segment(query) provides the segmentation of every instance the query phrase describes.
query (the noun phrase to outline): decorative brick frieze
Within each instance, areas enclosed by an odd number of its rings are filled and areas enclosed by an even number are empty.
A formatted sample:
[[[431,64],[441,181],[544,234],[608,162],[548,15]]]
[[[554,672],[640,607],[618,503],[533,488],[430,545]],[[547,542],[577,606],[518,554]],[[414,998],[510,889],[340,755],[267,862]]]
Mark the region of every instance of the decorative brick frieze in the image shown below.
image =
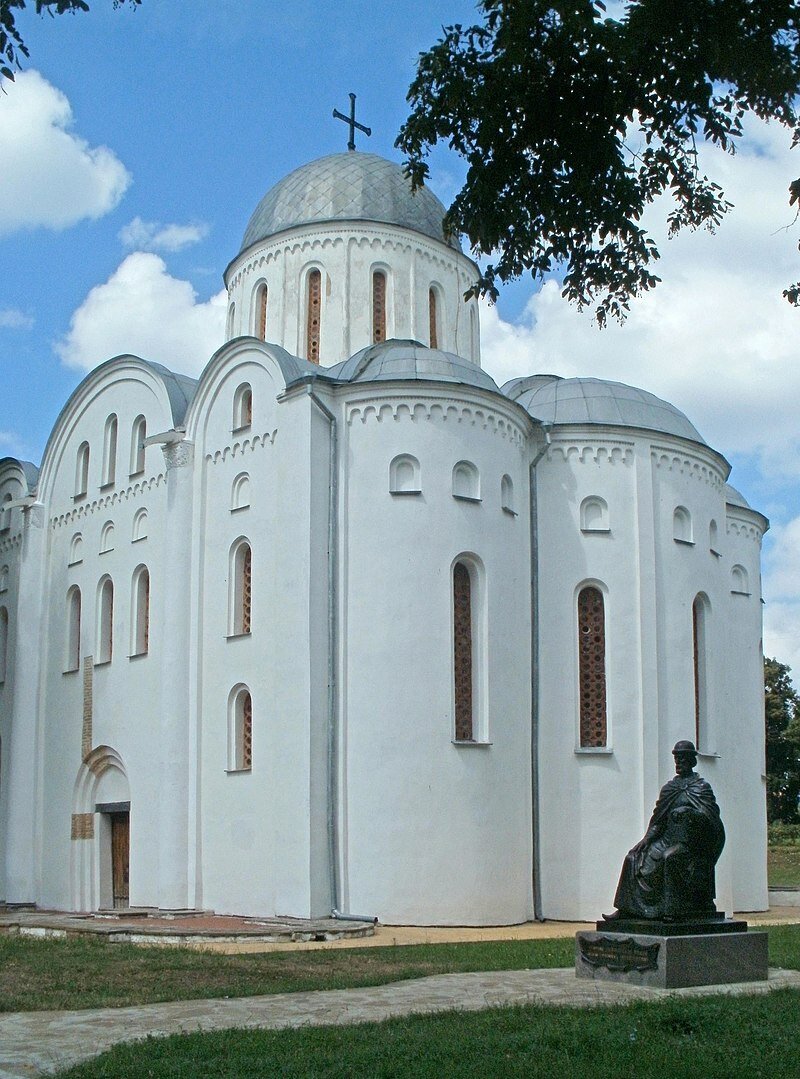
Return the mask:
[[[150,479],[139,481],[125,488],[90,502],[82,502],[66,513],[54,516],[50,520],[51,531],[73,524],[77,519],[88,518],[101,511],[107,512],[109,508],[134,499],[166,485],[166,472],[158,474]]]
[[[412,400],[375,403],[360,403],[347,406],[346,421],[349,427],[359,422],[363,424],[373,420],[377,422],[410,420],[414,422],[421,420],[426,421],[476,426],[493,431],[498,435],[521,446],[526,442],[527,434],[513,421],[488,407],[464,404],[460,402],[443,400],[435,401]]]
[[[627,466],[632,465],[634,460],[634,443],[617,440],[579,440],[554,439],[548,448],[547,455],[548,460],[554,461],[558,455],[565,461],[572,461],[595,464],[604,463]]]
[[[679,473],[690,477],[708,485],[717,490],[722,491],[725,483],[726,477],[721,468],[713,466],[709,461],[698,456],[684,452],[678,452],[667,447],[651,446],[651,458],[655,468],[659,470]]]
[[[271,432],[267,432],[237,441],[213,452],[206,453],[205,458],[206,463],[218,464],[232,458],[243,455],[248,452],[253,452],[257,449],[273,445],[277,434],[277,428]]]

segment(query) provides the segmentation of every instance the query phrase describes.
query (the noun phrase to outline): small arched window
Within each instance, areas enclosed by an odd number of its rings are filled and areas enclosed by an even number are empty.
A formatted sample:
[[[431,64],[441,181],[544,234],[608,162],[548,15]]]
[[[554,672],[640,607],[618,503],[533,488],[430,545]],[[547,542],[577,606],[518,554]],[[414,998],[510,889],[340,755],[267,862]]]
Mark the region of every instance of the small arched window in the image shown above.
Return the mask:
[[[233,481],[231,493],[231,511],[242,509],[250,506],[250,479],[248,473],[241,473]]]
[[[6,531],[10,528],[12,515],[11,510],[5,508],[6,504],[12,502],[12,497],[11,493],[7,493],[0,504],[0,531]]]
[[[81,592],[77,586],[73,586],[67,593],[65,671],[74,671],[79,669],[80,663],[81,623]]]
[[[589,496],[582,501],[580,509],[580,527],[583,532],[609,532],[608,506],[604,499],[598,496]]]
[[[452,477],[452,493],[454,498],[476,501],[480,500],[480,485],[478,469],[474,464],[468,461],[460,461],[454,467]]]
[[[718,529],[717,522],[712,519],[709,525],[709,548],[712,554],[719,554],[718,537]]]
[[[133,520],[132,538],[132,542],[136,542],[147,538],[148,532],[148,513],[146,508],[142,507],[136,513]]]
[[[117,447],[118,421],[116,414],[112,414],[107,420],[105,425],[103,451],[102,486],[109,486],[115,483]]]
[[[81,563],[83,559],[83,541],[81,533],[76,533],[72,538],[70,543],[69,558],[69,565],[75,565]]]
[[[0,683],[4,682],[6,678],[9,628],[9,620],[8,611],[5,606],[0,606]]]
[[[372,277],[372,337],[373,343],[378,343],[386,340],[386,308],[387,280],[386,273],[381,270],[374,270]]]
[[[236,307],[234,303],[231,303],[228,310],[227,323],[227,334],[228,338],[233,337]]]
[[[242,430],[250,427],[252,423],[253,407],[252,387],[246,383],[239,386],[236,391],[234,396],[233,413],[233,430],[236,431]]]
[[[307,275],[307,324],[306,343],[307,359],[311,362],[319,364],[320,360],[321,312],[321,274],[319,269],[312,269]]]
[[[229,614],[229,635],[234,636],[245,635],[251,633],[252,599],[252,554],[250,544],[244,539],[236,542],[231,549],[230,563]]]
[[[135,656],[147,654],[149,650],[150,616],[150,583],[149,572],[146,566],[140,565],[134,572],[132,582],[132,601],[131,605],[132,617],[132,642],[131,653]]]
[[[411,494],[421,494],[421,477],[419,461],[413,456],[409,454],[397,455],[391,462],[389,469],[389,493],[402,495]]]
[[[9,569],[8,565],[3,565],[0,569],[0,592],[4,592],[8,589],[9,575]]]
[[[732,567],[731,572],[731,591],[737,594],[749,595],[749,581],[747,571],[744,566],[737,564]]]
[[[437,349],[440,347],[441,335],[441,302],[436,286],[431,286],[428,293],[429,313],[429,339],[431,349]]]
[[[708,723],[709,711],[707,669],[708,627],[709,602],[704,593],[699,593],[694,600],[692,610],[694,695],[695,711],[695,745],[699,751],[708,751],[709,731]]]
[[[470,357],[474,363],[479,363],[479,341],[477,308],[474,302],[470,305]]]
[[[693,543],[691,514],[684,506],[679,506],[674,510],[673,519],[673,536],[676,542],[685,543]]]
[[[266,342],[267,322],[267,304],[268,292],[266,282],[261,282],[258,286],[255,293],[255,336],[261,340]]]
[[[130,475],[133,476],[144,472],[145,466],[145,447],[144,443],[147,436],[146,429],[146,419],[143,415],[139,415],[133,422],[131,436],[130,467]]]
[[[579,668],[579,739],[581,748],[604,748],[607,744],[607,726],[605,617],[603,592],[595,586],[588,586],[579,591],[577,601],[577,617]]]
[[[502,476],[501,485],[501,508],[509,514],[516,515],[514,496],[514,486],[511,477],[507,474]]]
[[[234,688],[229,699],[228,763],[228,770],[233,771],[248,771],[252,769],[252,697],[248,688],[242,685]]]
[[[98,587],[97,615],[96,664],[111,662],[113,649],[113,616],[114,598],[113,583],[110,577],[103,578]]]
[[[100,553],[106,553],[114,550],[114,540],[115,528],[113,522],[109,521],[103,525],[101,532],[100,545]]]
[[[76,459],[75,496],[76,498],[85,496],[88,490],[89,452],[90,453],[89,442],[83,442],[78,449]]]

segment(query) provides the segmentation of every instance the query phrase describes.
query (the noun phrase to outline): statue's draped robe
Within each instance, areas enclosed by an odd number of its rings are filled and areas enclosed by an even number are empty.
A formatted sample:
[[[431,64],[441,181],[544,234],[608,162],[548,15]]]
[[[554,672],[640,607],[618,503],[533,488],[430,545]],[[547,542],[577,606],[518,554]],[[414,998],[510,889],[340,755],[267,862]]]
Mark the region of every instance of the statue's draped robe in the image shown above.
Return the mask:
[[[621,916],[649,919],[700,916],[714,912],[714,867],[724,846],[725,836],[719,809],[711,786],[693,771],[689,776],[677,776],[663,785],[649,824],[642,849],[629,851],[624,862],[614,903]]]

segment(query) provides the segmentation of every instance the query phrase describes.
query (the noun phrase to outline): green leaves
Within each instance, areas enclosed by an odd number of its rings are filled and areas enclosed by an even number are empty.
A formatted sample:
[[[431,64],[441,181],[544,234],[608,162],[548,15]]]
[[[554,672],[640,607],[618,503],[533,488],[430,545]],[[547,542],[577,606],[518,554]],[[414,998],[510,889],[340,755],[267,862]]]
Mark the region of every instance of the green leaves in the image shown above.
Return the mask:
[[[674,202],[667,221],[671,235],[685,228],[716,228],[730,207],[721,188],[699,170],[697,142],[699,137],[733,153],[747,111],[799,130],[795,99],[800,87],[797,2],[778,0],[756,4],[748,0],[629,0],[620,19],[606,18],[603,5],[592,0],[481,0],[482,25],[445,27],[441,40],[419,58],[417,74],[407,96],[412,110],[395,143],[407,156],[409,173],[417,184],[425,179],[424,159],[436,142],[445,141],[468,162],[467,180],[447,213],[448,227],[467,236],[477,255],[494,257],[473,290],[495,296],[498,284],[529,272],[538,279],[553,273],[564,274],[564,294],[579,307],[595,305],[596,320],[624,319],[631,299],[656,286],[657,246],[639,225],[646,207],[664,193]]]

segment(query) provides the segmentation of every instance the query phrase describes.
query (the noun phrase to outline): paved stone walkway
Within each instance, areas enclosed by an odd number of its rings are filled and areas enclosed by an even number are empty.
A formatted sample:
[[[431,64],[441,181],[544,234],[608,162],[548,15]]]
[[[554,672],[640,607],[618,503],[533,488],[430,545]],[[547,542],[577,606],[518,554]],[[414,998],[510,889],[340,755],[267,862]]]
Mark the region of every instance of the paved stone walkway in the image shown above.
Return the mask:
[[[274,1029],[307,1025],[348,1024],[455,1009],[473,1011],[495,1006],[536,1003],[592,1006],[636,1000],[659,999],[671,993],[687,996],[763,993],[786,985],[800,989],[800,971],[771,971],[769,982],[695,988],[670,991],[577,979],[572,969],[435,975],[421,979],[368,988],[296,993],[231,999],[184,1001],[125,1008],[59,1012],[25,1012],[0,1015],[0,1079],[21,1079],[54,1072],[101,1053],[118,1042],[168,1034],[218,1030],[232,1027]]]

